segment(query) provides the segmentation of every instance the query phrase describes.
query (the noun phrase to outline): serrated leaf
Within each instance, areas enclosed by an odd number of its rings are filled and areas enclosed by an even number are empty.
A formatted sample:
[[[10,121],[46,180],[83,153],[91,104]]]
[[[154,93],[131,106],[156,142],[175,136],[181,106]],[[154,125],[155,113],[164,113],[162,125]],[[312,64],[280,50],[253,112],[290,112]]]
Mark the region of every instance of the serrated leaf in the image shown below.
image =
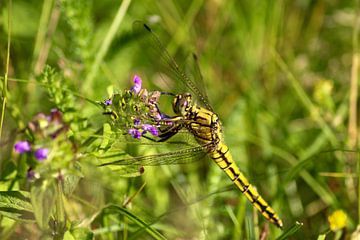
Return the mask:
[[[30,196],[29,192],[23,191],[1,191],[0,194],[0,212],[2,215],[18,221],[20,221],[31,222],[35,220],[33,209],[32,204],[31,206]]]
[[[54,182],[52,181],[44,180],[46,181],[41,181],[37,182],[32,186],[31,191],[31,202],[33,206],[36,221],[41,229],[46,229],[48,228],[48,224],[54,205],[56,197],[56,190]]]

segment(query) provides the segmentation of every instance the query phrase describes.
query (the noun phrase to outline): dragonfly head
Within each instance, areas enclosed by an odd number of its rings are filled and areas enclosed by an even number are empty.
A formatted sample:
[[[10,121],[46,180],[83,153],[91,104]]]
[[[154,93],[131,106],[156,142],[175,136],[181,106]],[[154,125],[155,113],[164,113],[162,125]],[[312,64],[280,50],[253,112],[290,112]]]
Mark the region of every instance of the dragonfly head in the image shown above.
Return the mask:
[[[190,93],[187,93],[183,94],[177,94],[173,101],[173,109],[176,115],[177,114],[183,116],[185,116],[188,112],[189,109],[192,105],[192,97]]]

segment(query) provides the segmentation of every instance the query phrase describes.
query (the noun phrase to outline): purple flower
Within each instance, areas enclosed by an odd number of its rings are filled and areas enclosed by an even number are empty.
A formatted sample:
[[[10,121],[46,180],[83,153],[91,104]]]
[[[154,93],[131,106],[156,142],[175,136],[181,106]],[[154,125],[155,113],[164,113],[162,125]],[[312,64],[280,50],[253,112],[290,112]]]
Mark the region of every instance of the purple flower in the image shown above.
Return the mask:
[[[140,77],[136,75],[135,75],[133,79],[134,85],[135,86],[132,86],[130,90],[134,93],[137,94],[140,92],[142,85],[142,81]]]
[[[42,161],[46,159],[48,155],[49,151],[49,149],[45,148],[40,148],[36,150],[34,154],[36,159],[39,161]]]
[[[106,99],[105,101],[104,99],[104,103],[107,107],[108,106],[112,104],[112,99]]]
[[[158,136],[159,134],[158,129],[154,126],[150,129],[150,133],[154,136]]]
[[[29,152],[31,149],[30,143],[27,141],[18,141],[14,146],[15,151],[21,154],[25,152]]]
[[[145,133],[149,131],[153,136],[158,136],[159,132],[158,134],[158,130],[155,126],[148,124],[144,124],[143,123],[142,128],[144,130],[144,134]]]
[[[141,134],[139,130],[137,129],[132,128],[128,130],[128,134],[129,134],[134,138],[139,139],[141,138]]]
[[[134,122],[134,126],[136,126],[140,125],[141,122],[140,119],[135,118],[133,121]]]
[[[26,176],[28,181],[32,181],[35,177],[35,171],[30,168],[29,168],[27,172],[27,175]]]

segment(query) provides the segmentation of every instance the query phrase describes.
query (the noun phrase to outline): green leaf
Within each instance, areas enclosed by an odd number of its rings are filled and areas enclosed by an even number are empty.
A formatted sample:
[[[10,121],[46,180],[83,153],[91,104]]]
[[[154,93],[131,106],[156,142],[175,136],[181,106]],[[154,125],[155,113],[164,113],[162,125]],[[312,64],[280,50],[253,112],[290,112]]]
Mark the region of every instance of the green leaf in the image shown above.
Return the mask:
[[[0,194],[0,213],[4,216],[8,217],[15,220],[20,221],[31,222],[35,220],[33,210],[33,208],[30,201],[30,196],[29,192],[21,191],[1,191]]]
[[[36,220],[38,224],[41,229],[47,229],[49,220],[55,203],[56,196],[56,192],[55,185],[53,181],[43,180],[45,181],[39,181],[34,184],[31,189],[31,200],[33,207]]]

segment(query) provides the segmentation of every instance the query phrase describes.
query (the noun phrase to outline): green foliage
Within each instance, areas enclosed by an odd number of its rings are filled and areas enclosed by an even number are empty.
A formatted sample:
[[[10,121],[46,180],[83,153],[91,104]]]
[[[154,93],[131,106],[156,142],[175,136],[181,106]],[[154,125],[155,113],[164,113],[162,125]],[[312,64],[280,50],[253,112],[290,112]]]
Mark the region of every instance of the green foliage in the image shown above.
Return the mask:
[[[49,96],[49,100],[53,102],[56,107],[62,112],[66,112],[71,111],[74,105],[74,102],[73,95],[70,95],[70,93],[68,89],[66,89],[66,83],[64,83],[64,79],[61,79],[59,75],[56,74],[55,69],[52,69],[50,66],[46,65],[41,77],[40,78],[40,82],[44,84],[47,90]]]
[[[90,1],[84,0],[38,1],[4,1],[0,6],[1,137],[0,142],[0,239],[225,239],[259,239],[260,235],[272,239],[357,238],[360,213],[358,177],[360,171],[358,126],[351,128],[349,123],[359,107],[350,104],[351,94],[358,93],[359,83],[350,85],[351,71],[357,68],[359,7],[358,1],[148,1]],[[240,168],[283,220],[284,231],[272,226],[252,209],[240,192],[231,186],[224,173],[207,159],[188,164],[147,167],[142,175],[138,165],[119,168],[99,165],[106,161],[178,150],[184,140],[194,144],[181,132],[173,140],[160,143],[134,139],[126,135],[129,125],[115,124],[98,103],[115,93],[115,111],[119,122],[132,123],[133,118],[121,111],[121,103],[130,99],[119,97],[130,85],[134,74],[141,76],[145,89],[179,93],[180,89],[165,74],[159,75],[161,59],[151,55],[145,37],[131,30],[134,20],[147,20],[181,67],[190,72],[193,66],[184,66],[191,52],[197,53],[204,81],[195,76],[201,89],[206,89],[212,106],[222,121],[226,143]],[[340,208],[346,215],[345,228],[332,229],[327,217]],[[14,151],[14,144],[19,140],[30,142],[31,151],[20,154]],[[162,96],[159,105],[165,113],[172,116],[171,97]],[[34,154],[40,148],[49,148],[48,159],[40,162]],[[138,110],[126,103],[133,115]],[[7,37],[10,32],[10,48],[7,47]]]
[[[35,182],[31,188],[31,196],[32,204],[34,211],[35,217],[39,226],[43,230],[48,230],[48,223],[52,213],[55,202],[56,194],[55,187],[55,183],[51,181],[42,180],[44,181],[39,181]]]
[[[65,0],[60,1],[60,5],[65,16],[66,28],[69,29],[69,34],[66,36],[70,38],[68,41],[70,45],[66,50],[68,54],[72,54],[72,60],[76,60],[85,64],[89,64],[92,57],[91,44],[93,29],[93,22],[91,21],[92,3],[91,1],[83,1]]]
[[[0,210],[2,215],[8,217],[17,221],[30,221],[28,222],[34,221],[33,208],[33,207],[30,201],[30,196],[28,192],[22,191],[1,191],[0,198]]]

